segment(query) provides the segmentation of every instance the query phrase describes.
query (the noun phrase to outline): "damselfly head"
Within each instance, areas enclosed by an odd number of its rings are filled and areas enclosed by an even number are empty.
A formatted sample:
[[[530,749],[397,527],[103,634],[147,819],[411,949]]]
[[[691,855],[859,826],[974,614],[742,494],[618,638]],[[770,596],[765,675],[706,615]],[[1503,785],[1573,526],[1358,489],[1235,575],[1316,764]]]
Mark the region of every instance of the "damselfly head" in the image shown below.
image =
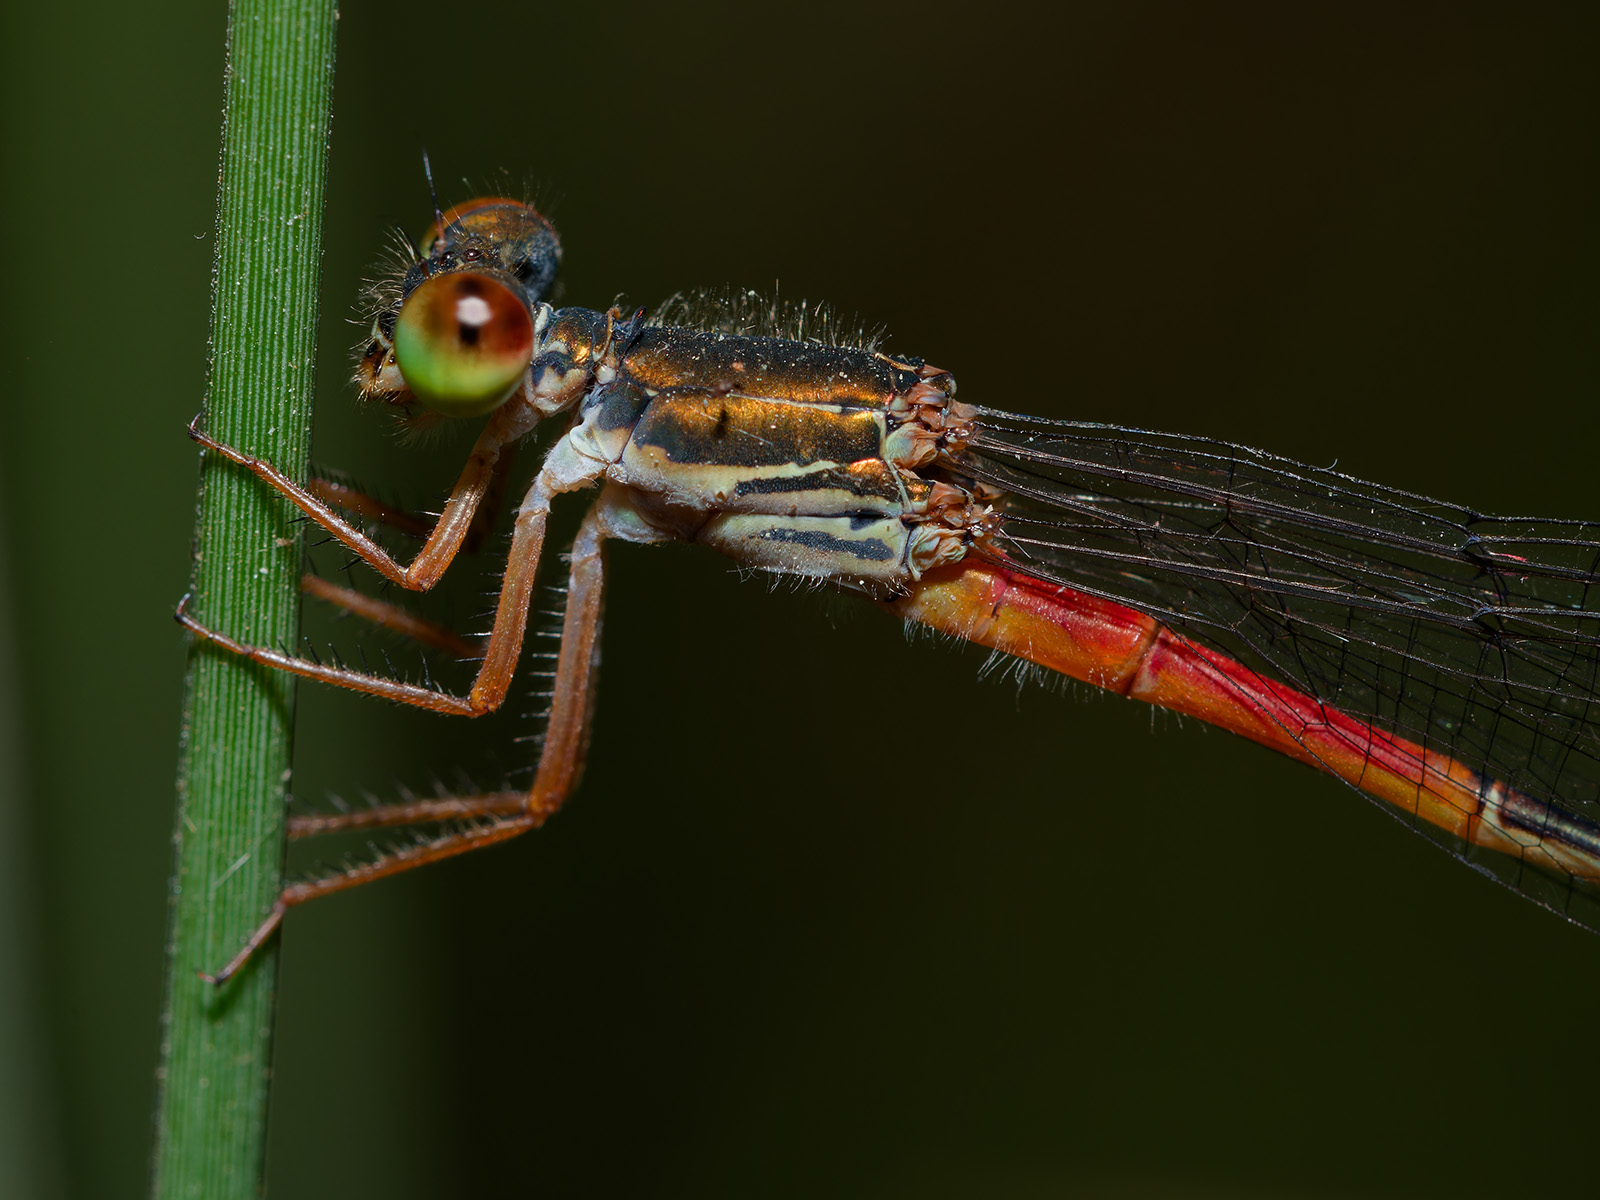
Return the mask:
[[[398,278],[374,290],[378,307],[369,338],[360,348],[355,380],[363,396],[408,408],[414,402],[443,417],[476,416],[494,410],[515,394],[522,384],[534,350],[533,311],[554,282],[560,259],[560,242],[552,225],[531,206],[498,196],[473,200],[440,213]]]
[[[499,270],[513,276],[530,306],[541,300],[553,284],[561,261],[560,239],[551,223],[530,205],[502,197],[483,197],[455,206],[438,216],[418,247],[424,263],[431,264],[434,272],[464,269]]]

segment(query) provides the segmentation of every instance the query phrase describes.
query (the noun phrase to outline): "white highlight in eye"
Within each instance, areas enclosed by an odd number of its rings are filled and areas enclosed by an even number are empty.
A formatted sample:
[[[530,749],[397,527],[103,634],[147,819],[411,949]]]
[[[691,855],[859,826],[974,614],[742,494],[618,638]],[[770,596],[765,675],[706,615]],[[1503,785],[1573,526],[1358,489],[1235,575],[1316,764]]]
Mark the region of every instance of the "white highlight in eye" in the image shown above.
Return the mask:
[[[492,314],[489,304],[481,297],[468,295],[458,299],[456,307],[456,319],[460,325],[472,327],[482,327],[490,322]]]

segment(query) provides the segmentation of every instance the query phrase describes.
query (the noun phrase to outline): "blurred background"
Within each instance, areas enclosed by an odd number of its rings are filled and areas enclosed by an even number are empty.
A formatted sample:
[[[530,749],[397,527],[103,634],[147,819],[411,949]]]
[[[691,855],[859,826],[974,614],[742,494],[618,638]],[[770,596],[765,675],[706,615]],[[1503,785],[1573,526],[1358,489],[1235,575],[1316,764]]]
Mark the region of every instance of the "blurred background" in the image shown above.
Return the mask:
[[[981,653],[908,639],[872,607],[742,579],[709,552],[622,547],[613,552],[601,692],[588,775],[568,810],[536,837],[294,912],[284,933],[269,1176],[278,1196],[599,1195],[1571,1195],[1592,1184],[1600,942],[1475,875],[1344,787],[1235,738],[1119,700],[980,679]],[[346,5],[336,80],[315,455],[422,507],[449,488],[466,440],[408,447],[347,386],[357,292],[396,222],[419,233],[430,217],[418,149],[428,146],[446,202],[491,186],[529,187],[564,233],[568,303],[654,302],[682,286],[736,284],[828,301],[958,375],[962,398],[1032,412],[1212,434],[1490,510],[1593,518],[1600,291],[1600,30],[1594,10],[1413,4],[1318,16],[1300,6],[819,4],[422,5]],[[0,471],[0,1183],[6,1196],[120,1197],[146,1187],[184,644],[169,615],[186,582],[198,456],[182,432],[203,396],[225,13],[218,3],[90,4],[16,12],[4,107],[8,245]],[[295,790],[306,804],[517,765],[505,727],[422,716],[302,685]]]

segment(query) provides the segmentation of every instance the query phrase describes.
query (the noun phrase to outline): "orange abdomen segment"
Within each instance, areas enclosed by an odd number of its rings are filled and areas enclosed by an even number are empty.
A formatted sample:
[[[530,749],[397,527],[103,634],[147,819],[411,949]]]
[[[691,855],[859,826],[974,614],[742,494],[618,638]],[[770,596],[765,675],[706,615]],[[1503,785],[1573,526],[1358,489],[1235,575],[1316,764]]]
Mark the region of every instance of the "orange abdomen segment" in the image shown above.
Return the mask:
[[[1301,691],[1262,676],[1235,659],[1185,639],[1151,617],[1119,604],[1036,579],[998,564],[970,559],[929,573],[904,597],[884,605],[897,615],[1057,671],[1061,674],[1222,727],[1322,770],[1467,842],[1518,858],[1549,873],[1600,882],[1600,844],[1590,827],[1496,781],[1485,779],[1449,755],[1385,732],[1328,706]]]

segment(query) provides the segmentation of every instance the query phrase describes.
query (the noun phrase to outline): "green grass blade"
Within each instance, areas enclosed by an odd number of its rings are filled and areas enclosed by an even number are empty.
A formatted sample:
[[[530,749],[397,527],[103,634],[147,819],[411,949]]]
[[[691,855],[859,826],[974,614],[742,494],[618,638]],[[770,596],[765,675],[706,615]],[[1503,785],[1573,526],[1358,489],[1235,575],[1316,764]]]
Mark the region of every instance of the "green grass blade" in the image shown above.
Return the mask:
[[[196,970],[220,967],[264,916],[281,886],[294,693],[292,678],[202,647],[190,659],[180,776],[154,1185],[157,1197],[251,1197],[262,1191],[276,960],[270,943],[236,979],[216,990],[196,979]],[[211,435],[303,476],[308,451],[335,29],[334,0],[235,0],[231,11],[213,298],[212,355],[205,421]],[[301,540],[292,509],[246,472],[210,458],[203,464],[191,610],[203,622],[250,643],[293,646],[297,634]]]

